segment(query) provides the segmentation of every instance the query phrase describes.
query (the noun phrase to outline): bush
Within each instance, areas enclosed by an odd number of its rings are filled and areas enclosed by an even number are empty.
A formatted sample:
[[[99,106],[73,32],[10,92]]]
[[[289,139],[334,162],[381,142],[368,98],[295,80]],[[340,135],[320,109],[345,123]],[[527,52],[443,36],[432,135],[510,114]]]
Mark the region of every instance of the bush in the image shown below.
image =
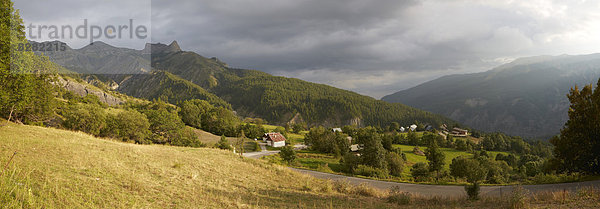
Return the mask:
[[[371,167],[372,166],[362,165],[358,165],[356,169],[355,168],[355,173],[359,175],[371,177],[374,177],[383,179],[388,178],[388,171],[384,169]]]
[[[282,148],[279,154],[280,155],[282,159],[288,163],[292,163],[296,158],[296,153],[292,146],[286,146]]]
[[[359,165],[360,161],[360,157],[352,153],[346,153],[340,160],[340,162],[342,165],[345,172],[350,173],[355,173],[355,170],[358,165]]]
[[[411,169],[411,174],[415,181],[422,181],[426,179],[429,175],[429,169],[426,163],[420,162],[415,164],[414,164]]]
[[[412,196],[410,193],[406,192],[402,192],[399,187],[395,186],[391,189],[391,190],[386,202],[393,203],[400,205],[408,205],[412,203]]]
[[[333,186],[336,191],[343,194],[348,194],[350,193],[352,188],[351,187],[350,183],[346,180],[344,181],[334,181]]]
[[[175,137],[171,140],[170,144],[175,146],[196,147],[204,147],[205,145],[200,141],[198,137],[195,133],[192,128],[187,127],[177,132],[176,137]]]
[[[253,150],[256,151],[261,151],[261,150],[260,146],[258,142],[254,141],[252,147],[253,145]]]
[[[220,140],[216,145],[216,147],[220,149],[231,150],[233,149],[224,135],[222,135]]]
[[[361,184],[353,188],[353,192],[351,193],[358,195],[368,197],[375,197],[379,196],[379,192],[373,188],[368,186],[364,183]]]
[[[518,209],[523,208],[528,208],[527,206],[528,204],[526,200],[528,195],[527,196],[527,192],[522,186],[518,185],[519,186],[514,187],[510,198],[510,208]]]
[[[151,134],[149,130],[150,124],[146,116],[134,110],[126,110],[115,115],[109,114],[106,121],[106,127],[103,131],[103,136],[116,138],[125,141],[133,141],[139,144],[147,144],[151,142],[147,139]]]
[[[104,110],[100,107],[96,105],[83,104],[79,105],[74,105],[67,108],[63,113],[64,118],[63,125],[66,128],[73,130],[80,131],[94,135],[99,136],[100,132],[106,125],[106,118],[107,116]]]
[[[479,183],[474,183],[470,185],[465,185],[465,187],[464,187],[467,194],[469,200],[478,200],[479,198],[480,187]]]
[[[387,155],[388,167],[391,175],[396,176],[401,176],[404,166],[404,162],[401,157],[397,154],[392,152],[389,152]]]

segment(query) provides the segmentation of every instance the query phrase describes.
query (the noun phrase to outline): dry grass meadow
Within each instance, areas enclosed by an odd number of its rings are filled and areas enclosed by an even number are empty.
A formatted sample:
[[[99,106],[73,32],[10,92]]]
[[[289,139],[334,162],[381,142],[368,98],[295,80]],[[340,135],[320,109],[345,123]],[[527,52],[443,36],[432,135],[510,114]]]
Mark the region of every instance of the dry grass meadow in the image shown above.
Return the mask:
[[[600,192],[592,189],[582,189],[575,193],[558,192],[532,195],[525,192],[515,193],[509,198],[483,198],[477,201],[469,201],[465,199],[429,198],[390,191],[379,191],[366,186],[352,186],[346,182],[324,181],[294,172],[285,167],[258,160],[242,158],[230,152],[207,148],[189,148],[154,145],[138,145],[118,142],[108,139],[99,139],[83,133],[48,128],[2,123],[0,127],[0,173],[0,208],[539,208],[600,208]],[[9,159],[16,152],[14,158],[8,163]]]

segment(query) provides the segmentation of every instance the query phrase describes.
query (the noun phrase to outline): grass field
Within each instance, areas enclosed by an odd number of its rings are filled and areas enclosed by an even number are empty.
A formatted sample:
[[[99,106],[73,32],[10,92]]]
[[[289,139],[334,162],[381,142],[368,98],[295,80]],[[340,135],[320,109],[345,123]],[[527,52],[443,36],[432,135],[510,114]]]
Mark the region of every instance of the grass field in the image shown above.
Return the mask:
[[[325,172],[340,174],[342,174],[342,166],[340,163],[340,158],[337,158],[332,155],[320,153],[308,150],[300,150],[297,155],[297,162],[296,167]],[[417,155],[412,152],[415,146],[405,145],[399,145],[395,144],[394,147],[399,148],[406,154],[407,160],[403,171],[403,175],[399,178],[390,179],[390,180],[402,182],[412,182],[412,177],[410,173],[410,167],[419,162],[423,162],[427,163],[426,156]],[[472,156],[472,154],[467,152],[457,150],[449,148],[440,148],[446,154],[445,161],[446,162],[444,169],[448,170],[453,158],[460,156]],[[279,160],[277,156],[268,156],[264,158],[273,161],[277,161]],[[493,157],[499,153],[509,154],[505,152],[496,152],[490,151],[489,154]],[[424,151],[427,147],[420,146],[419,148]]]
[[[269,164],[259,160],[241,158],[231,152],[214,149],[173,147],[157,145],[137,145],[96,138],[86,134],[47,128],[10,124],[0,128],[0,171],[4,172],[0,177],[0,208],[198,208],[299,208],[321,206],[340,208],[385,208],[392,207],[380,198],[344,194],[326,189],[319,189],[323,185],[331,185],[326,182],[293,172],[282,166]],[[14,152],[17,153],[5,170],[4,167]]]

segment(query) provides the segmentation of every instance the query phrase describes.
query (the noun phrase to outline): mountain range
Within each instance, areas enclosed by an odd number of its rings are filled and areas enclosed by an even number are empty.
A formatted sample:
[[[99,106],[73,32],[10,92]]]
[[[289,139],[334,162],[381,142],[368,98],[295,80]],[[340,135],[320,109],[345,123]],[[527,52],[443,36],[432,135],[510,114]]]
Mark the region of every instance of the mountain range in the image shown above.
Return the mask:
[[[572,56],[568,55],[554,56],[539,56],[519,59],[488,71],[479,73],[445,76],[399,92],[383,97],[383,101],[402,103],[410,106],[446,116],[461,123],[476,129],[488,132],[500,131],[506,133],[531,138],[540,138],[547,139],[551,136],[559,133],[568,118],[569,101],[566,96],[572,87],[579,85],[595,84],[600,76],[600,54]]]
[[[437,125],[455,122],[445,117],[401,104],[393,104],[349,91],[296,79],[270,75],[261,71],[231,68],[225,63],[216,58],[206,58],[196,53],[182,50],[176,41],[170,44],[148,44],[141,50],[114,47],[102,42],[96,42],[80,49],[73,49],[69,47],[64,51],[44,53],[52,61],[74,72],[81,74],[92,74],[114,90],[131,96],[149,99],[162,99],[174,104],[188,99],[204,99],[215,105],[233,109],[240,117],[257,117],[262,118],[273,124],[297,123],[304,122],[310,125],[341,126],[339,125],[376,126],[384,127],[395,121],[408,126],[416,121],[426,124]]]

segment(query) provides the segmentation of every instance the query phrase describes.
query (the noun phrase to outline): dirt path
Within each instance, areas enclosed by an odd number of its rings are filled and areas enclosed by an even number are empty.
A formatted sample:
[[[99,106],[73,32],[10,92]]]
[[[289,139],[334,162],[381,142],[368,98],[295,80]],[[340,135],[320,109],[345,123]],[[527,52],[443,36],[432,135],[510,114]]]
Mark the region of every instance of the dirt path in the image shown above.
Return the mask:
[[[352,184],[357,185],[364,183],[375,188],[385,190],[390,189],[395,186],[399,187],[403,191],[418,194],[425,196],[452,197],[462,197],[466,196],[463,186],[430,185],[402,183],[383,181],[373,180],[326,173],[302,169],[290,168],[291,169],[303,173],[311,175],[317,178],[326,179],[347,181]],[[522,187],[534,193],[541,192],[558,191],[567,190],[565,191],[576,192],[578,188],[585,187],[591,187],[600,188],[600,180],[595,181],[570,183],[553,184],[537,185],[525,185]],[[515,186],[481,186],[481,196],[509,196]]]

